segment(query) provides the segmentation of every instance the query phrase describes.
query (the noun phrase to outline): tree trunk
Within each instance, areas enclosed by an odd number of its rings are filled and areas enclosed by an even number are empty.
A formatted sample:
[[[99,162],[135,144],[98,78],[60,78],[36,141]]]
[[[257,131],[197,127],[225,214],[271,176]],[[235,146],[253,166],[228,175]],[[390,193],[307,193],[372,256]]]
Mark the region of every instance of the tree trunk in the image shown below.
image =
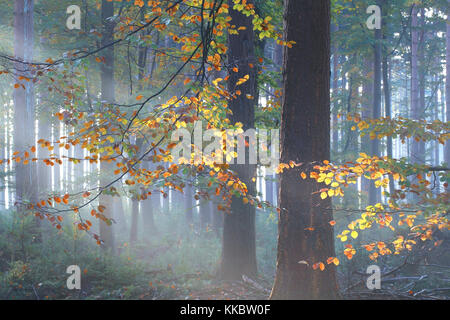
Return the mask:
[[[61,184],[61,176],[60,172],[61,166],[57,163],[56,162],[53,168],[53,177],[54,185],[53,192],[56,193],[60,192]],[[51,141],[58,141],[62,135],[61,128],[61,123],[58,118],[54,116],[52,122],[53,136],[53,140]],[[61,154],[59,146],[54,148],[53,153],[54,153],[56,158],[60,159],[61,158]]]
[[[415,120],[425,119],[426,98],[425,94],[426,86],[426,79],[425,60],[424,62],[425,57],[424,53],[425,49],[425,37],[427,36],[424,28],[425,26],[425,15],[424,8],[421,8],[420,31],[418,54],[419,60],[419,104]],[[426,160],[426,153],[425,142],[421,140],[421,141],[415,143],[417,146],[416,154],[416,158],[417,162],[424,164]]]
[[[266,194],[265,201],[269,202],[272,206],[274,203],[274,177],[272,173],[270,174],[266,174],[265,177],[265,192]]]
[[[15,112],[14,115],[14,149],[22,153],[26,151],[30,154],[30,147],[35,145],[35,98],[33,81],[18,80],[18,83],[24,86],[14,89],[13,95]],[[14,54],[16,59],[20,61],[29,62],[33,60],[34,28],[34,0],[16,0],[14,6]],[[28,159],[22,158],[22,162],[15,165],[16,192],[16,201],[19,205],[19,210],[24,209],[23,203],[36,203],[38,199],[37,191],[38,187],[37,172],[36,163]],[[21,62],[16,62],[14,67],[19,75],[27,78],[31,77],[29,65]],[[36,226],[39,231],[40,225],[40,220],[36,218]],[[28,160],[28,164],[24,164],[24,160]],[[37,236],[40,240],[40,231]]]
[[[187,227],[190,229],[193,225],[194,221],[193,220],[193,213],[194,209],[193,200],[193,187],[190,185],[186,185],[184,189],[185,194],[184,197],[184,204],[186,219]]]
[[[339,151],[339,141],[338,122],[339,124],[338,117],[339,112],[338,107],[339,105],[337,97],[338,97],[338,69],[339,55],[337,54],[338,50],[336,43],[333,48],[333,70],[332,93],[334,99],[332,117],[332,150],[336,155]],[[337,31],[338,29],[338,25],[333,28]]]
[[[365,79],[363,83],[363,89],[362,115],[362,119],[367,122],[371,117],[371,107],[373,104],[373,77],[369,77],[369,71],[365,75]],[[361,137],[361,152],[368,154],[370,153],[370,139],[368,134]],[[367,197],[366,200],[368,200],[370,182],[368,179],[362,178],[361,183],[361,190],[363,194]],[[364,70],[370,70],[373,63],[373,57],[366,57],[364,60]]]
[[[47,141],[52,141],[52,131],[51,133],[52,125],[51,116],[46,112],[44,112],[44,105],[48,103],[48,95],[47,86],[45,83],[39,88],[41,89],[40,100],[41,110],[37,113],[39,114],[38,133],[38,139],[44,139]],[[38,165],[38,180],[39,186],[40,196],[45,196],[51,193],[51,185],[52,181],[51,176],[51,167],[47,166],[42,160],[50,157],[51,152],[46,148],[39,148],[38,151],[38,156],[41,160]]]
[[[151,195],[147,194],[147,198],[141,201],[140,210],[143,221],[144,230],[144,234],[147,239],[155,234],[157,231],[156,225],[154,219],[154,215],[157,210],[159,210],[160,204],[160,195],[159,191],[154,190],[146,190],[147,192],[151,191]],[[156,167],[151,160],[147,162],[147,170],[153,171]]]
[[[374,79],[373,88],[374,86],[373,95],[373,102],[372,117],[376,119],[381,117],[381,73],[382,65],[381,61],[382,57],[382,33],[380,29],[376,29],[375,32],[374,57]],[[376,188],[372,180],[369,185],[369,204],[373,205],[381,201],[381,195],[380,188]],[[376,136],[374,140],[372,138],[370,152],[372,156],[380,156],[380,152],[379,148],[380,143]],[[378,1],[379,6],[381,1]]]
[[[101,90],[102,100],[108,103],[112,103],[114,100],[114,46],[110,46],[103,50],[105,60],[103,64],[101,64]],[[106,0],[102,0],[101,9],[101,14],[103,29],[101,45],[105,46],[113,41],[114,23],[108,19],[114,15],[114,2],[110,2]],[[109,225],[102,221],[100,223],[100,238],[102,239],[104,248],[114,250],[114,237],[112,225]],[[104,193],[100,196],[99,203],[107,208],[106,209],[103,214],[109,219],[113,218],[114,204],[118,202],[110,195]],[[100,183],[102,188],[109,183],[112,175],[113,163],[101,162],[101,172]]]
[[[419,56],[418,52],[419,42],[418,19],[418,7],[414,4],[412,9],[411,26],[411,113],[412,119],[418,120],[420,112],[419,80],[418,59]],[[420,158],[419,153],[419,145],[417,141],[416,142],[413,137],[412,142],[411,154],[410,157],[412,162],[416,162]]]
[[[202,232],[206,232],[209,228],[211,223],[211,214],[210,207],[208,201],[201,199],[200,202],[199,206],[200,224],[200,229]]]
[[[138,238],[138,231],[139,211],[139,205],[140,201],[138,200],[137,196],[133,196],[132,200],[131,198],[132,204],[132,215],[131,220],[130,239],[130,243],[132,243],[132,244],[136,242]]]
[[[154,214],[156,207],[155,205],[157,200],[159,203],[159,193],[156,192],[151,195],[145,200],[141,202],[141,208],[142,216],[144,224],[145,231],[145,235],[150,236],[154,235],[157,231],[154,219]]]
[[[211,200],[210,203],[210,208],[212,220],[212,227],[214,230],[218,238],[220,236],[220,232],[223,226],[223,212],[218,210],[217,207],[218,205],[217,201]]]
[[[447,18],[446,31],[446,88],[445,92],[446,102],[446,122],[450,121],[450,0],[448,0]],[[444,160],[449,166],[450,162],[450,144],[448,141],[445,145],[445,151]]]
[[[389,79],[389,68],[390,66],[388,60],[387,51],[385,48],[383,51],[382,70],[383,68],[383,84],[385,103],[385,116],[391,118],[392,116],[391,95],[391,91]],[[387,156],[392,159],[393,153],[393,143],[392,136],[387,136]],[[394,181],[391,176],[389,183],[389,193],[392,195],[394,191]],[[383,33],[383,39],[385,36]]]
[[[240,72],[231,72],[228,84],[228,90],[233,94],[238,88],[242,92],[237,98],[229,101],[229,107],[233,114],[229,117],[231,123],[242,122],[244,131],[250,128],[254,128],[255,101],[246,97],[249,93],[252,97],[256,97],[256,68],[250,68],[249,63],[256,64],[252,18],[230,9],[231,23],[239,27],[244,26],[246,30],[241,30],[238,35],[228,35],[228,61],[229,65],[238,68]],[[255,277],[257,273],[255,237],[255,207],[249,203],[244,204],[241,198],[233,197],[230,212],[224,214],[222,253],[220,272],[221,278],[229,280],[240,280],[242,276]],[[256,178],[256,165],[246,164],[244,165],[231,165],[230,169],[234,171],[242,182],[246,184],[249,194],[255,195],[256,183],[251,179]],[[236,88],[236,82],[245,75],[249,75],[248,81]],[[229,0],[229,6],[233,7],[234,2]]]
[[[284,74],[284,92],[282,106],[281,147],[281,163],[297,162],[307,164],[329,160],[330,152],[330,0],[285,0],[285,40],[297,42],[291,49],[285,47]],[[280,182],[280,203],[278,249],[276,276],[271,299],[334,299],[338,297],[335,269],[334,264],[326,265],[327,258],[335,256],[333,229],[328,222],[333,220],[330,199],[321,200],[318,191],[325,186],[311,179],[303,180],[299,177],[301,171],[308,171],[304,166],[282,172]],[[322,261],[326,266],[325,271],[313,270],[312,265]]]

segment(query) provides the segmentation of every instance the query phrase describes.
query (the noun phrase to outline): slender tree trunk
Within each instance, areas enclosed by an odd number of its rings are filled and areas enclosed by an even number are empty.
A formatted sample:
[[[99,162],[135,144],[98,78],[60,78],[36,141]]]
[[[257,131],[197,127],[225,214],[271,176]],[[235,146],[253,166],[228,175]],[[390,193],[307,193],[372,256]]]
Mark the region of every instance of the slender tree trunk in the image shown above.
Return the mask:
[[[420,120],[425,118],[425,110],[426,98],[425,94],[426,86],[426,79],[425,60],[424,62],[425,57],[424,53],[425,49],[425,40],[427,35],[424,29],[425,23],[425,15],[424,8],[421,8],[420,13],[421,11],[420,28],[421,28],[420,33],[419,50],[418,54],[420,66],[419,67],[419,104],[415,120],[416,119]],[[422,141],[417,142],[417,162],[424,164],[426,160],[426,151],[425,142],[421,140]]]
[[[130,243],[134,243],[137,241],[138,237],[138,231],[139,211],[139,206],[140,202],[137,198],[137,195],[132,198],[132,215],[131,220],[130,239]]]
[[[440,89],[440,75],[435,73],[434,80],[436,87],[436,91],[433,98],[434,102],[434,106],[433,111],[434,115],[434,119],[438,121],[440,120],[440,112],[441,108],[443,109],[439,99],[438,93]],[[440,144],[437,140],[433,142],[433,160],[435,161],[431,162],[436,166],[440,166]],[[436,191],[438,193],[440,188],[439,185],[440,185],[439,181],[436,181],[437,186]],[[439,57],[436,57],[436,65],[439,65],[440,60]]]
[[[59,192],[60,192],[61,186],[61,176],[60,172],[61,166],[57,163],[56,162],[53,168],[53,173],[54,187],[53,191],[55,194]],[[61,128],[61,124],[58,118],[57,117],[53,117],[52,125],[53,133],[53,140],[51,141],[58,141],[62,135]],[[52,153],[54,153],[56,158],[60,159],[61,155],[60,148],[56,146]]]
[[[149,236],[154,235],[157,231],[154,219],[154,213],[156,208],[155,204],[157,199],[158,203],[159,201],[159,195],[158,193],[154,193],[145,200],[141,202],[141,208],[142,216],[144,224],[145,231],[145,235]]]
[[[0,164],[0,207],[1,209],[5,209],[6,205],[5,201],[6,189],[6,176],[4,176],[5,172],[7,172],[7,162],[5,161],[6,157],[5,151],[7,144],[6,134],[5,129],[7,122],[6,116],[2,114],[4,118],[4,119],[1,126],[0,127],[0,160],[2,160]],[[2,126],[5,125],[5,127]]]
[[[155,212],[160,209],[160,192],[153,190],[151,190],[151,195],[147,195],[147,199],[141,200],[140,210],[142,217],[143,221],[145,238],[152,236],[157,233],[157,230],[155,222],[154,217]],[[147,169],[152,172],[155,168],[154,163],[151,160],[147,162]]]
[[[188,228],[192,227],[194,222],[193,219],[193,213],[194,209],[193,202],[193,188],[191,185],[187,185],[184,189],[185,194],[184,197],[184,205],[186,217],[186,221]]]
[[[382,57],[382,33],[380,29],[376,29],[375,32],[374,57],[374,79],[373,102],[372,117],[376,119],[381,117],[381,73],[382,65],[381,61]],[[373,180],[369,185],[369,204],[372,205],[377,203],[381,201],[381,195],[380,188],[376,188]],[[371,144],[370,152],[372,156],[380,156],[380,144],[378,138],[374,138],[376,139],[372,139]],[[382,1],[378,1],[379,6]]]
[[[35,146],[35,119],[36,115],[35,106],[35,98],[33,81],[17,80],[17,83],[24,86],[15,89],[13,94],[14,104],[14,149],[20,152],[27,152],[31,154],[30,147]],[[14,6],[14,54],[16,59],[20,61],[30,62],[33,58],[34,30],[34,0],[16,0]],[[31,157],[27,159],[22,158],[22,162],[15,165],[16,191],[16,202],[18,202],[21,210],[25,207],[21,204],[26,202],[35,203],[38,201],[37,191],[38,187],[37,172],[36,163],[31,161]],[[15,62],[15,69],[19,75],[27,78],[31,77],[29,64],[20,62]],[[38,230],[37,238],[40,238],[40,220],[36,218],[36,226]],[[29,164],[23,164],[27,160]]]
[[[265,201],[269,202],[272,206],[274,203],[274,178],[273,174],[266,174],[265,179],[265,189],[266,197]]]
[[[339,151],[339,146],[338,115],[339,112],[338,107],[339,105],[337,97],[338,97],[338,66],[339,58],[337,45],[335,44],[333,48],[333,71],[332,92],[334,100],[332,116],[332,147],[331,151],[337,154]],[[335,31],[338,31],[338,26],[334,26]]]
[[[373,77],[369,77],[369,71],[365,75],[365,79],[363,83],[363,91],[362,114],[362,119],[366,121],[371,118],[372,118],[371,111],[373,103]],[[361,137],[361,150],[363,153],[370,154],[370,139],[368,134]],[[362,193],[366,196],[368,201],[369,190],[369,186],[371,182],[367,179],[363,178],[361,181],[361,185]],[[364,60],[364,70],[371,70],[373,63],[373,57],[366,57]]]
[[[446,31],[446,87],[445,91],[446,103],[446,121],[450,121],[450,0],[448,0],[447,18]],[[450,143],[447,141],[445,145],[445,151],[444,160],[449,166],[450,162]]]
[[[40,86],[40,97],[39,101],[40,109],[38,112],[39,117],[38,128],[38,139],[44,139],[47,141],[52,141],[52,131],[51,133],[52,126],[51,115],[44,111],[44,107],[42,107],[48,103],[48,92],[46,82]],[[38,164],[38,180],[40,196],[44,197],[50,193],[51,193],[51,167],[47,166],[42,160],[50,157],[51,152],[46,148],[38,148],[38,156],[41,160]]]
[[[392,117],[391,96],[391,91],[389,77],[389,68],[390,66],[388,60],[386,49],[384,50],[382,66],[383,64],[383,84],[385,103],[385,116],[390,118]],[[387,136],[387,156],[392,159],[393,155],[393,143],[392,136]],[[389,184],[389,193],[392,195],[394,191],[394,181],[391,177]]]
[[[333,299],[338,297],[335,269],[334,264],[326,265],[327,258],[335,256],[333,229],[328,222],[333,219],[330,199],[321,200],[319,190],[325,186],[311,179],[301,180],[299,171],[308,171],[308,164],[329,160],[330,154],[330,0],[285,0],[285,40],[297,42],[291,49],[285,47],[284,74],[284,92],[282,106],[281,147],[281,163],[293,162],[306,164],[286,171],[281,174],[280,187],[280,203],[278,249],[276,276],[271,299]],[[326,263],[325,271],[313,270],[312,265],[320,262]]]
[[[148,46],[146,45],[139,45],[138,52],[138,63],[139,75],[138,73],[139,85],[142,91],[143,87],[144,89],[143,81],[145,77],[145,69],[147,61],[148,51]],[[141,21],[145,20],[146,11],[144,6],[141,10]],[[141,41],[146,41],[146,37],[147,33],[142,31],[141,36],[142,37]]]
[[[212,226],[218,238],[220,235],[221,230],[223,227],[223,212],[218,210],[217,205],[218,207],[218,201],[213,201],[216,199],[213,199],[210,203],[210,208],[212,219]]]
[[[418,65],[419,55],[418,51],[419,43],[418,16],[419,9],[414,3],[412,11],[411,24],[411,113],[412,119],[418,120],[420,112],[419,78],[419,74]],[[411,153],[410,157],[412,162],[417,162],[420,157],[419,152],[419,146],[418,142],[412,139],[412,144]]]
[[[200,200],[199,208],[200,222],[201,232],[205,232],[209,229],[211,222],[211,214],[210,207],[208,201],[204,200]]]
[[[101,67],[101,90],[102,100],[108,103],[112,103],[114,100],[114,46],[110,46],[103,50],[105,60]],[[103,26],[103,29],[101,45],[105,46],[113,41],[114,23],[108,19],[114,15],[114,2],[110,2],[106,0],[102,0],[101,9],[101,14]],[[100,221],[100,238],[102,239],[104,248],[114,250],[114,235],[112,226]],[[107,219],[113,218],[114,207],[117,202],[112,196],[104,193],[100,196],[99,203],[107,208],[103,214],[104,214]],[[113,168],[113,162],[109,163],[105,162],[101,162],[101,172],[100,183],[102,187],[109,183],[111,178],[111,172]]]
[[[249,204],[244,204],[241,198],[234,197],[231,204],[231,211],[224,214],[224,221],[222,251],[220,274],[221,278],[229,280],[239,280],[243,275],[254,277],[257,273],[255,235],[255,207]],[[249,63],[256,65],[252,19],[237,11],[231,9],[230,14],[233,24],[247,29],[239,31],[239,35],[228,35],[228,61],[229,65],[238,68],[239,72],[232,72],[229,79],[228,86],[229,91],[233,93],[236,91],[236,82],[245,75],[249,75],[249,80],[240,86],[241,94],[235,99],[229,101],[229,107],[233,114],[229,117],[232,124],[242,122],[244,131],[250,128],[254,128],[254,100],[246,98],[247,94],[256,97],[256,68],[250,68]],[[243,165],[231,165],[230,167],[238,176],[241,181],[246,184],[249,194],[255,194],[256,184],[253,180],[256,176],[256,165],[248,164]],[[233,1],[229,0],[230,8],[234,5]]]

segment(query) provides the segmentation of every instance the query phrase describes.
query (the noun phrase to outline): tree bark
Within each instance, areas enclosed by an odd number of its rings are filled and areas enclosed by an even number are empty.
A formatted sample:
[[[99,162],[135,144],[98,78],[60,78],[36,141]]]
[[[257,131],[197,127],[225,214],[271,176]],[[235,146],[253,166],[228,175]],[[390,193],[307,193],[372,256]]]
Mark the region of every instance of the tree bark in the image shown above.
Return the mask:
[[[383,54],[382,64],[383,74],[383,84],[385,104],[385,116],[391,118],[392,116],[391,92],[389,77],[389,58],[387,55],[387,51],[384,47]],[[393,153],[393,143],[392,136],[387,136],[387,156],[392,159]],[[389,182],[389,193],[392,195],[394,191],[394,180],[391,178]],[[383,32],[383,39],[385,39],[385,35]],[[385,30],[382,31],[385,32]],[[383,25],[384,27],[384,22]]]
[[[14,109],[14,149],[22,153],[26,151],[30,153],[30,147],[35,145],[35,119],[36,115],[35,104],[34,84],[32,80],[28,81],[24,80],[17,80],[17,83],[24,86],[13,90]],[[15,63],[14,68],[19,75],[30,79],[32,76],[30,71],[31,67],[23,62],[30,62],[33,58],[34,30],[34,0],[16,0],[14,4],[14,52],[15,58],[20,61]],[[19,212],[24,209],[23,203],[36,203],[38,199],[37,191],[38,187],[37,172],[37,164],[29,159],[22,158],[22,162],[15,165],[16,193],[16,201],[19,205]],[[36,218],[36,226],[38,230],[37,236],[40,240],[40,220]],[[24,164],[24,160],[29,160],[28,164]]]
[[[374,69],[373,98],[373,102],[372,117],[376,119],[381,117],[381,88],[382,50],[382,32],[380,29],[376,29],[375,32],[374,57],[374,64],[373,71]],[[372,180],[369,185],[369,204],[373,205],[381,201],[381,195],[380,188],[376,188]],[[374,140],[372,138],[370,152],[372,156],[380,156],[380,145],[379,141],[376,136]],[[382,8],[381,1],[377,1],[378,5]]]
[[[130,238],[130,243],[135,244],[138,238],[138,231],[139,211],[139,204],[140,202],[136,195],[131,199],[132,203],[132,215],[131,219]]]
[[[211,224],[211,213],[209,203],[209,201],[201,199],[200,202],[199,207],[200,225],[200,229],[202,232],[206,232],[209,228]]]
[[[325,186],[312,179],[301,180],[300,171],[308,171],[306,165],[330,159],[330,0],[285,0],[285,40],[297,42],[292,48],[285,48],[284,69],[284,92],[282,106],[281,147],[281,163],[293,162],[306,164],[281,173],[280,186],[280,204],[277,266],[275,282],[271,295],[271,299],[334,299],[338,297],[335,269],[334,264],[326,265],[327,258],[335,256],[333,229],[328,222],[333,219],[330,199],[321,200],[318,191]],[[326,266],[325,271],[313,270],[312,265],[322,261]]]
[[[371,107],[373,104],[373,77],[369,77],[369,71],[365,75],[365,79],[363,83],[363,96],[362,115],[362,119],[366,121],[371,118]],[[361,137],[361,152],[368,154],[370,154],[370,139],[368,134]],[[368,200],[369,190],[369,186],[371,182],[368,179],[362,178],[361,183],[361,190],[363,194],[367,197],[366,201]],[[369,57],[365,57],[364,62],[364,70],[370,70],[373,63],[373,56]]]
[[[250,128],[254,128],[255,108],[255,101],[247,98],[247,94],[256,97],[256,68],[251,68],[249,64],[256,64],[252,18],[245,16],[239,12],[231,9],[230,14],[232,19],[231,23],[239,27],[244,26],[246,30],[241,30],[238,35],[228,35],[228,65],[239,68],[239,72],[231,72],[228,84],[229,92],[234,93],[237,89],[241,90],[241,95],[229,101],[229,107],[232,112],[230,123],[242,122],[244,131]],[[233,196],[230,212],[224,214],[224,221],[222,251],[220,270],[220,277],[227,280],[240,280],[242,276],[255,277],[257,273],[255,236],[255,207],[249,204],[244,204],[241,198]],[[244,165],[231,165],[230,169],[234,171],[242,182],[246,184],[249,194],[255,195],[256,183],[251,179],[256,178],[256,165],[246,164]],[[236,82],[248,74],[250,79],[236,89]],[[233,1],[229,0],[230,8],[234,5]]]
[[[419,9],[414,3],[412,11],[411,24],[411,113],[412,119],[418,120],[420,116],[420,105],[419,82],[419,69],[418,65],[419,55],[419,46],[418,15]],[[412,162],[420,162],[419,147],[419,143],[413,139],[412,140],[411,153],[410,157]]]
[[[447,18],[446,31],[446,87],[445,91],[446,103],[446,122],[450,121],[450,0],[448,0]],[[448,164],[450,164],[450,144],[448,141],[445,145],[445,150],[444,161]]]
[[[223,226],[223,213],[217,209],[218,204],[217,202],[219,201],[213,201],[216,199],[212,199],[209,204],[210,204],[210,208],[212,220],[212,227],[214,230],[218,238],[220,236],[220,232]]]
[[[101,64],[101,92],[102,100],[107,103],[112,103],[114,99],[114,46],[110,46],[103,50],[105,60],[103,64]],[[102,0],[101,9],[101,14],[103,29],[101,44],[103,47],[113,41],[114,23],[108,19],[114,15],[114,2],[110,2],[106,0]],[[114,250],[114,238],[113,227],[102,221],[100,223],[100,237],[103,242],[102,246],[106,249]],[[104,193],[100,196],[99,203],[107,208],[103,213],[107,219],[113,218],[114,205],[118,202],[110,195]],[[100,186],[102,187],[110,182],[111,172],[113,168],[113,162],[101,162],[101,169]]]
[[[265,201],[269,202],[272,206],[274,203],[274,176],[271,172],[271,174],[266,174],[265,177],[265,194],[266,196]]]
[[[335,44],[333,48],[333,75],[332,88],[332,92],[334,99],[332,117],[332,149],[331,151],[337,154],[339,151],[339,138],[338,123],[339,125],[338,116],[339,111],[338,108],[339,104],[337,99],[338,93],[338,78],[339,80],[338,72],[339,58],[337,45]],[[338,26],[334,26],[335,31],[338,31]]]

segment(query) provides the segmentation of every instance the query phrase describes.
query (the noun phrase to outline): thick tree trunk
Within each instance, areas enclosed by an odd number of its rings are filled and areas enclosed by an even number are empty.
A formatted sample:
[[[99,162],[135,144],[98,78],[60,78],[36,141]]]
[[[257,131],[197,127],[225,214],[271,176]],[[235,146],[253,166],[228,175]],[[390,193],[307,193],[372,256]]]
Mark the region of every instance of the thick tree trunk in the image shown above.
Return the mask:
[[[102,51],[105,59],[104,64],[101,64],[101,90],[102,100],[108,103],[112,103],[114,100],[114,46],[110,46]],[[101,45],[105,46],[113,41],[114,23],[108,19],[114,15],[114,2],[110,2],[106,0],[102,0],[101,14],[103,26],[103,29]],[[114,235],[112,226],[100,221],[100,238],[102,239],[104,248],[114,250]],[[110,195],[104,193],[100,196],[99,203],[107,208],[103,214],[109,219],[113,218],[114,205],[118,202]],[[101,162],[101,170],[100,185],[103,187],[110,182],[113,163]]]
[[[306,165],[282,172],[280,183],[280,206],[277,268],[275,281],[271,296],[272,299],[333,299],[338,297],[335,269],[334,264],[326,265],[327,258],[335,256],[333,229],[328,222],[333,219],[330,199],[321,200],[318,191],[325,186],[311,179],[304,180],[300,179],[300,171],[307,171],[307,164],[329,160],[330,152],[330,0],[285,0],[285,40],[297,42],[291,49],[285,47],[284,74],[284,91],[282,107],[281,144],[281,163],[293,161]],[[323,261],[327,268],[323,271],[313,270],[312,265]]]
[[[221,278],[229,280],[239,280],[243,275],[254,277],[257,273],[255,237],[255,207],[249,204],[244,204],[241,198],[234,197],[231,206],[231,211],[224,215],[222,254],[220,270]],[[230,123],[242,122],[244,131],[250,128],[254,128],[254,115],[255,101],[246,97],[249,93],[252,97],[256,97],[256,68],[250,68],[249,64],[256,65],[252,19],[234,10],[230,10],[231,23],[239,27],[247,27],[237,35],[229,35],[228,44],[229,49],[228,58],[229,65],[238,68],[239,72],[232,72],[229,79],[228,86],[229,91],[233,93],[237,90],[236,83],[239,79],[249,74],[249,80],[237,88],[242,92],[237,98],[229,101],[229,108],[233,113],[230,117]],[[256,165],[247,164],[243,165],[231,165],[230,167],[238,176],[241,181],[246,184],[249,194],[255,194],[257,184],[251,179],[256,178]],[[229,0],[229,6],[233,7],[234,2]]]

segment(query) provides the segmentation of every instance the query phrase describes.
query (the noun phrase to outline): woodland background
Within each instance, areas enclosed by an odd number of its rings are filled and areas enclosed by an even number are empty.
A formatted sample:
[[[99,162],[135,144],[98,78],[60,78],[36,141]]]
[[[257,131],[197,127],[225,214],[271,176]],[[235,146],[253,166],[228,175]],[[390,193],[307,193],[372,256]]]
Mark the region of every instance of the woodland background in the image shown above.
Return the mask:
[[[450,269],[448,221],[448,190],[450,155],[448,121],[450,113],[450,29],[448,0],[304,0],[231,0],[133,1],[82,0],[0,0],[0,299],[256,299],[275,298],[420,299],[448,299],[450,288]],[[193,121],[202,120],[206,128],[281,129],[281,164],[277,173],[270,173],[264,165],[219,165],[207,158],[200,164],[170,162],[170,134],[176,128],[192,129]],[[382,29],[370,30],[366,25],[366,8],[374,3],[382,9]],[[67,290],[67,266],[78,265],[82,271],[82,290]],[[366,289],[367,266],[376,264],[382,271],[382,289]],[[67,29],[68,6],[77,5],[81,10],[81,30]]]

